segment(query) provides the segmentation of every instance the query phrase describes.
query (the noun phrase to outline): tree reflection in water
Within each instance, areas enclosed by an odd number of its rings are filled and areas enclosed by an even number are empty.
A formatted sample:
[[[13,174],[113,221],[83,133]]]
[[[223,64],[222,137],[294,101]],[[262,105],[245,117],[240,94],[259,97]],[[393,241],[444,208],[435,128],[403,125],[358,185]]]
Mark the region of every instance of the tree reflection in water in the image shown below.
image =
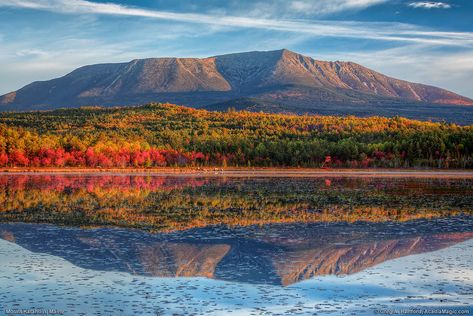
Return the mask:
[[[101,226],[108,225],[138,228],[156,231],[172,231],[221,224],[236,226],[275,223],[345,222],[366,221],[372,222],[401,221],[459,215],[463,213],[472,214],[473,197],[469,192],[473,184],[472,179],[440,179],[326,178],[233,178],[225,177],[108,175],[42,174],[37,175],[0,175],[0,221],[50,223],[80,226]]]

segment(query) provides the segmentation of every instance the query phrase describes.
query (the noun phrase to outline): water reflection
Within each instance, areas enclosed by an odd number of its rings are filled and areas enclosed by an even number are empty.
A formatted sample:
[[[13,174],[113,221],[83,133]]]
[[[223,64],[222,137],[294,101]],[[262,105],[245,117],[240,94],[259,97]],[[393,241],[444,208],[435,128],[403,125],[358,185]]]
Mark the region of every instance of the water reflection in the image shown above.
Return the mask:
[[[297,314],[332,313],[371,314],[380,309],[419,306],[462,307],[471,305],[473,230],[473,179],[306,178],[231,178],[217,177],[43,174],[33,175],[0,175],[0,303],[2,308],[58,308],[68,314],[160,315]]]
[[[365,221],[375,222],[392,221],[404,221],[422,218],[434,218],[472,212],[473,198],[471,194],[473,179],[438,179],[326,178],[237,178],[185,176],[83,175],[62,174],[47,174],[31,175],[20,174],[16,175],[0,175],[0,221],[55,223],[77,226],[95,226],[108,225],[130,227],[158,231],[170,231],[221,224],[246,226],[255,224],[308,222]]]
[[[162,277],[202,277],[256,284],[289,285],[316,276],[335,274],[352,274],[392,259],[442,249],[469,239],[473,237],[473,218],[468,216],[427,220],[419,220],[402,223],[395,222],[381,223],[338,223],[282,224],[230,228],[223,226],[214,226],[167,233],[152,234],[144,231],[114,228],[85,229],[38,224],[0,224],[0,237],[29,250],[61,257],[81,268],[103,271],[119,271],[138,275]]]

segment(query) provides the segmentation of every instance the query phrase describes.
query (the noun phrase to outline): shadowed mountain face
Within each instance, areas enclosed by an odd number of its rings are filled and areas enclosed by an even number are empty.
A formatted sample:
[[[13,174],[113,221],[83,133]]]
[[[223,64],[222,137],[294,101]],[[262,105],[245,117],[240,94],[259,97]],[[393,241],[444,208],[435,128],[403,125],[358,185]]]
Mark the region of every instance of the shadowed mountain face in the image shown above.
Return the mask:
[[[216,110],[222,110],[232,107],[257,111],[334,114],[385,114],[424,117],[420,114],[431,112],[431,107],[438,108],[443,117],[442,106],[456,105],[456,111],[462,111],[460,106],[473,105],[473,100],[439,88],[390,78],[360,65],[349,62],[330,62],[320,61],[286,50],[240,53],[200,59],[192,58],[156,58],[136,60],[127,63],[101,64],[81,67],[63,77],[52,80],[32,83],[19,90],[0,97],[1,108],[11,110],[45,109],[86,105],[119,105],[142,104],[148,102],[167,102]],[[428,108],[428,112],[421,111]]]
[[[170,233],[152,234],[135,230],[105,228],[88,230],[36,224],[0,224],[0,238],[13,242],[31,251],[45,253],[61,257],[78,266],[89,269],[108,271],[122,271],[134,274],[161,277],[203,277],[250,283],[266,283],[286,286],[312,277],[334,274],[352,274],[392,259],[414,254],[438,250],[472,238],[472,217],[457,217],[432,220],[422,220],[400,223],[393,222],[374,224],[370,223],[286,224],[229,228],[224,226],[215,226]]]

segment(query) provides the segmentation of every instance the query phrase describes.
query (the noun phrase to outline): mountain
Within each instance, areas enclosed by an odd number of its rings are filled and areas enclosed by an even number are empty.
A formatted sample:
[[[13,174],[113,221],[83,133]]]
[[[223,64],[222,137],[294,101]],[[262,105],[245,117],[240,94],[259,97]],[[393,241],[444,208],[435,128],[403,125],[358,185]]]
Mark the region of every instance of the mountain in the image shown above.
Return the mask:
[[[48,254],[61,257],[77,266],[98,271],[119,271],[133,274],[160,277],[204,277],[233,282],[256,284],[288,285],[318,276],[354,274],[387,261],[411,255],[439,250],[473,238],[472,217],[458,217],[404,222],[373,223],[359,222],[355,224],[331,223],[270,225],[258,227],[235,227],[211,226],[167,233],[154,233],[118,228],[85,229],[44,224],[0,223],[0,238],[17,244],[33,252]]]
[[[466,106],[473,106],[473,100],[443,89],[391,78],[352,62],[335,62],[319,61],[284,49],[275,51],[237,53],[200,59],[194,58],[155,58],[134,60],[128,63],[100,64],[81,67],[62,77],[47,81],[34,82],[18,90],[0,97],[0,107],[5,110],[27,110],[88,105],[131,105],[152,102],[166,102],[223,111],[229,107],[258,111],[331,114],[380,115],[401,115],[418,118],[429,118],[438,108],[441,116],[453,111],[465,111]],[[445,114],[441,108],[449,106]]]

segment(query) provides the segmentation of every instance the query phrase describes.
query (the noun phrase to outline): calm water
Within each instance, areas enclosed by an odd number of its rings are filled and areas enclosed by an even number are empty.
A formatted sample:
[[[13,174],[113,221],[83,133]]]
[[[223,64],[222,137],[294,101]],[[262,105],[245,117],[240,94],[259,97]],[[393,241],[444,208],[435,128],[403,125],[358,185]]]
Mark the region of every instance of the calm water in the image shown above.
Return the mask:
[[[41,311],[62,312],[66,315],[193,315],[210,314],[219,315],[354,314],[374,314],[378,311],[425,308],[472,309],[473,298],[473,180],[459,179],[319,178],[257,178],[103,175],[19,175],[0,175],[0,314],[26,309]]]

